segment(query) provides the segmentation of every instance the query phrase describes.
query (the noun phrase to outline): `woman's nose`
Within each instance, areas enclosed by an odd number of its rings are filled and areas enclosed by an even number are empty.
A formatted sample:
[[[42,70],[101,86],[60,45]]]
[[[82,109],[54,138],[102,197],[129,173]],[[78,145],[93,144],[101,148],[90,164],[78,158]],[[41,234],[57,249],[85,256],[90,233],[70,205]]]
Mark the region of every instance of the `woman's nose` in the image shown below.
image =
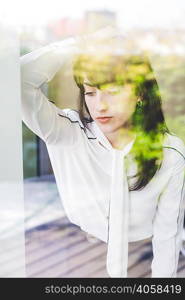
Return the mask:
[[[108,104],[106,100],[106,96],[102,91],[98,91],[97,96],[96,107],[97,111],[104,111],[108,109]]]

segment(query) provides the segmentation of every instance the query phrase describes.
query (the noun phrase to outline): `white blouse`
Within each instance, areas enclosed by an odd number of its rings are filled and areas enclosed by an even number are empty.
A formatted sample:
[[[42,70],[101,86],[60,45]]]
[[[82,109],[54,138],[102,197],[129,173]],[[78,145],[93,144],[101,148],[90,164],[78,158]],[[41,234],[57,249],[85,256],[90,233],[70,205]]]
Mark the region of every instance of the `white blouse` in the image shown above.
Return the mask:
[[[184,189],[185,173],[185,147],[181,139],[173,135],[166,134],[164,145],[164,156],[161,168],[156,173],[150,182],[140,191],[129,191],[127,176],[134,175],[137,168],[133,162],[127,170],[125,166],[125,157],[129,158],[129,153],[134,141],[130,142],[123,150],[115,150],[94,121],[88,124],[88,129],[84,128],[77,111],[69,109],[60,109],[50,102],[40,89],[42,84],[51,80],[59,69],[64,66],[66,60],[73,53],[74,49],[72,40],[54,43],[34,51],[21,57],[22,99],[22,118],[26,125],[36,134],[45,141],[55,176],[58,189],[67,215],[71,222],[79,226],[86,232],[107,243],[107,271],[111,277],[127,277],[128,257],[128,242],[141,240],[152,236],[153,253],[152,268],[152,277],[176,277],[180,249],[181,245],[185,205]]]

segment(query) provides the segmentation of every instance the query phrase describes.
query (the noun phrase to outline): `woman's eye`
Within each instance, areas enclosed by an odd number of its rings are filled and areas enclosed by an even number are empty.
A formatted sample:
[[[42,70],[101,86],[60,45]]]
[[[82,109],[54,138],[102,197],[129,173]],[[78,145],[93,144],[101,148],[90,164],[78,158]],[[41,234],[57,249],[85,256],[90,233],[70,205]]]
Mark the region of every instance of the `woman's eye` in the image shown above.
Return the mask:
[[[97,93],[95,92],[85,92],[84,95],[91,96],[93,96]]]

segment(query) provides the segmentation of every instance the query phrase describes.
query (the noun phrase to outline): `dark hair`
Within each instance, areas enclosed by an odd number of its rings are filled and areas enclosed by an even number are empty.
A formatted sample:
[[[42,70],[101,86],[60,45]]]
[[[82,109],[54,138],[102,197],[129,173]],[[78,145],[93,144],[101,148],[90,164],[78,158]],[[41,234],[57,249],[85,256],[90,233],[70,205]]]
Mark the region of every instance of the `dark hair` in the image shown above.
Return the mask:
[[[140,190],[145,187],[155,174],[161,165],[163,157],[163,141],[165,133],[170,133],[165,123],[161,105],[161,98],[158,85],[148,58],[146,55],[139,55],[109,56],[105,57],[102,64],[100,62],[103,58],[87,55],[79,55],[74,62],[73,68],[75,81],[80,90],[79,114],[81,120],[85,127],[87,127],[87,123],[93,121],[85,101],[83,84],[85,75],[93,85],[99,88],[103,84],[110,82],[114,82],[119,85],[123,85],[127,83],[132,84],[134,93],[140,100],[131,118],[131,123],[136,133],[136,138],[129,155],[136,161],[138,172],[134,176],[130,177],[128,175],[128,179],[136,178],[135,182],[131,186],[129,183],[129,190],[131,191]]]

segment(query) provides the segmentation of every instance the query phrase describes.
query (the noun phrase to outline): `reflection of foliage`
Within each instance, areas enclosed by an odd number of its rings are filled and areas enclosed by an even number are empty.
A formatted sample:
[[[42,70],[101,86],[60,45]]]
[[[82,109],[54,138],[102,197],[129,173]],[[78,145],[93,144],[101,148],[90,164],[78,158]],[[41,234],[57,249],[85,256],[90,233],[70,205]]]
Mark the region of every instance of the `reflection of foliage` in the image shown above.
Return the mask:
[[[56,101],[59,89],[59,86],[60,84],[56,78],[55,79],[55,80],[49,82],[48,85],[47,95],[48,99],[49,99],[54,102]]]
[[[132,95],[135,96],[141,100],[142,106],[137,105],[134,113],[131,118],[131,130],[136,133],[136,139],[131,152],[137,164],[137,173],[135,176],[137,180],[130,190],[138,190],[144,187],[152,178],[161,164],[163,156],[162,146],[164,135],[168,130],[165,124],[164,118],[161,107],[161,101],[159,89],[152,69],[149,61],[146,55],[127,55],[111,56],[107,55],[103,56],[93,55],[79,55],[74,62],[74,77],[81,93],[80,115],[84,123],[83,113],[82,109],[85,104],[83,83],[87,80],[89,85],[95,86],[100,89],[108,88],[107,87],[110,83],[119,86],[123,86],[131,85],[132,89]],[[92,120],[90,116],[89,120]]]
[[[157,69],[162,98],[163,100],[163,107],[165,112],[167,124],[169,127],[169,129],[180,137],[185,140],[185,130],[184,132],[185,124],[184,122],[185,118],[185,57],[181,55],[169,55],[164,57],[157,57],[156,64],[157,62]]]
[[[185,114],[185,59],[183,58],[173,57],[169,56],[168,58],[165,58],[167,67],[160,72],[160,81],[164,96],[165,101],[164,104],[165,109],[170,116],[177,116],[180,114]]]
[[[185,143],[185,113],[184,115],[180,115],[175,117],[175,118],[168,116],[170,117],[167,117],[166,121],[169,127],[169,130],[176,134],[178,133],[178,137],[179,135],[184,141]]]
[[[24,160],[23,164],[24,170],[24,178],[35,176],[36,176],[37,169],[36,152],[37,151],[36,138],[35,134],[23,123],[22,122],[23,134],[23,160]]]
[[[149,133],[142,131],[137,132],[137,137],[130,153],[135,160],[137,164],[138,173],[134,175],[136,176],[137,180],[130,188],[130,190],[134,190],[142,187],[144,184],[144,187],[154,175],[155,173],[160,167],[163,157],[162,144],[163,144],[164,136],[162,133],[160,127],[159,130],[154,131],[150,131]],[[129,167],[129,165],[126,166]]]
[[[90,81],[91,85],[97,86],[99,88],[103,85],[109,83],[114,83],[122,86],[128,83],[136,84],[140,84],[145,81],[153,79],[153,73],[149,63],[146,56],[141,57],[136,55],[132,56],[125,55],[115,56],[106,55],[104,56],[81,54],[76,59],[74,62],[74,75],[76,80],[79,84],[83,83],[85,77]]]
[[[20,56],[24,55],[30,52],[30,49],[26,47],[21,47],[20,52]]]

